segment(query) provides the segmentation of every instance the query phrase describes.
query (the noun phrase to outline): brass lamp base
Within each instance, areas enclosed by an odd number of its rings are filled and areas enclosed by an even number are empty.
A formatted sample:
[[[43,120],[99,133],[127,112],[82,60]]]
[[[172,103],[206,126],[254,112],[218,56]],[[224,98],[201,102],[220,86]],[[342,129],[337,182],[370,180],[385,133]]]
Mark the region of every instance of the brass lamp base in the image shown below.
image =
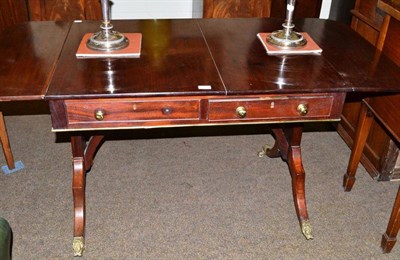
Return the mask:
[[[98,32],[93,34],[88,40],[86,44],[88,48],[98,51],[111,51],[123,49],[129,45],[129,40],[122,34],[116,31],[110,30],[112,29],[112,25],[110,23],[106,24],[103,23],[101,27],[102,30]]]

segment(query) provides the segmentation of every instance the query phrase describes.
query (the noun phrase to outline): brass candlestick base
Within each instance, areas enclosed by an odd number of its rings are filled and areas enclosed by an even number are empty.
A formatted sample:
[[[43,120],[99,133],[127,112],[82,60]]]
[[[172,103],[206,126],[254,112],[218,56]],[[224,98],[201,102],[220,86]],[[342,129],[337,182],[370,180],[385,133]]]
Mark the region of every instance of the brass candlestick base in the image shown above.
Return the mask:
[[[122,34],[116,31],[113,31],[112,28],[113,26],[109,23],[105,24],[103,23],[100,27],[102,30],[98,32],[93,34],[88,40],[87,42],[87,46],[91,49],[99,51],[110,51],[122,49],[128,46],[129,42],[129,40]]]
[[[112,51],[122,49],[128,46],[129,42],[127,38],[122,34],[118,32],[112,30],[113,26],[110,21],[109,12],[109,0],[101,0],[101,2],[103,21],[100,27],[101,31],[93,34],[88,40],[86,44],[88,48],[98,51]]]
[[[284,30],[275,31],[271,33],[267,39],[267,42],[273,45],[283,48],[293,48],[300,47],[306,45],[307,42],[301,34],[290,29],[288,33],[287,30],[283,29]]]
[[[294,25],[292,22],[293,18],[293,13],[295,8],[295,4],[296,0],[287,0],[286,20],[284,24],[282,24],[283,28],[282,30],[275,31],[271,33],[267,40],[268,44],[274,45],[281,48],[294,48],[304,46],[307,42],[300,33],[293,31]]]

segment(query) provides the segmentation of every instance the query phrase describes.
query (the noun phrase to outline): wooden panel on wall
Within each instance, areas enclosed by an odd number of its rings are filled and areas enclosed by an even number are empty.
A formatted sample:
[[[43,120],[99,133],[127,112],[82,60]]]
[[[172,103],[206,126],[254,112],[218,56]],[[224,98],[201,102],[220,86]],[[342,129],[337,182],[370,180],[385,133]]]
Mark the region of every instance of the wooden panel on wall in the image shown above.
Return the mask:
[[[271,0],[204,0],[203,5],[203,18],[213,18],[248,17],[270,17],[270,8]]]
[[[67,1],[63,0],[28,0],[30,12],[31,20],[35,21],[48,20],[60,20],[64,21],[81,20],[97,20],[101,19],[101,9],[100,5],[99,0],[71,0]]]
[[[26,3],[25,0],[0,0],[0,32],[4,30],[7,26],[10,26],[14,24],[25,22],[29,20]]]

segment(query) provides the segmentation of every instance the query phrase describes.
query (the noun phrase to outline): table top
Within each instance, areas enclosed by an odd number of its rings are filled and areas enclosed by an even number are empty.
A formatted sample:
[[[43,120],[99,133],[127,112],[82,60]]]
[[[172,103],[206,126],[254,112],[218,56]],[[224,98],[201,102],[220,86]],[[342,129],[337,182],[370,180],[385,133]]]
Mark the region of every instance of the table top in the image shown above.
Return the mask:
[[[296,20],[296,30],[308,32],[323,50],[321,55],[268,56],[256,35],[260,32],[270,32],[281,28],[281,21],[277,19],[245,19],[156,20],[128,21],[113,21],[115,29],[121,32],[141,32],[143,36],[142,55],[137,59],[75,59],[75,53],[80,41],[85,33],[98,30],[98,22],[74,23],[68,36],[49,90],[46,97],[50,99],[59,98],[82,98],[154,96],[219,95],[299,93],[322,92],[385,91],[399,91],[400,69],[384,56],[377,55],[375,48],[355,33],[349,27],[334,21],[315,19]],[[211,90],[199,90],[198,85],[211,85]]]
[[[5,51],[0,54],[4,61],[13,61],[0,65],[0,85],[7,87],[0,89],[1,100],[46,98],[51,99],[177,96],[264,94],[339,92],[400,92],[400,69],[371,45],[347,26],[338,22],[310,18],[295,20],[296,31],[307,32],[323,50],[322,55],[304,55],[268,56],[256,35],[260,32],[270,32],[281,28],[282,20],[270,18],[239,18],[235,19],[201,19],[113,21],[115,30],[122,32],[139,32],[143,34],[141,58],[97,59],[76,59],[75,54],[84,33],[98,31],[100,22],[96,21],[74,22],[68,32],[69,24],[49,22],[28,23],[13,27],[1,35],[0,48]],[[198,88],[209,85],[211,89]]]
[[[364,103],[372,110],[374,115],[379,118],[380,122],[385,125],[386,128],[391,134],[399,143],[400,139],[400,126],[399,122],[398,113],[393,113],[393,111],[398,111],[399,106],[398,105],[400,101],[400,94],[395,95],[383,96],[376,98],[372,98],[363,100]]]
[[[45,94],[66,36],[70,27],[70,23],[62,22],[31,22],[7,28],[0,36],[0,101],[27,100],[35,100],[42,99]]]
[[[58,97],[97,97],[177,95],[184,92],[188,95],[205,94],[224,94],[225,90],[196,21],[192,20],[143,20],[139,21],[113,21],[114,29],[123,32],[141,32],[143,36],[141,54],[140,58],[111,59],[107,58],[85,59],[77,59],[75,55],[84,34],[88,32],[95,32],[99,30],[99,22],[92,22],[74,23],[68,36],[57,68],[48,92],[49,98]],[[212,85],[212,91],[203,90],[199,92],[198,85]]]

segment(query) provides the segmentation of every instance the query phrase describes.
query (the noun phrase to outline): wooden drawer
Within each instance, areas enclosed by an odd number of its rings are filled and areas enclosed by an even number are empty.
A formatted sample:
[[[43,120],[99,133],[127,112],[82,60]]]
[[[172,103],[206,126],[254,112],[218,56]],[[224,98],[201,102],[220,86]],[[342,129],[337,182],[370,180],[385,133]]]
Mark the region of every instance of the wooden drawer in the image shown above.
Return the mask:
[[[339,110],[336,106],[341,107],[343,103],[343,96],[337,99],[335,95],[330,95],[326,96],[279,96],[252,98],[224,99],[215,99],[209,101],[209,122],[228,121],[255,121],[259,120],[276,121],[314,120],[319,119],[339,119],[340,114]]]
[[[129,99],[100,99],[98,100],[66,100],[65,103],[68,125],[75,125],[91,123],[94,124],[106,125],[109,123],[126,123],[146,121],[169,121],[194,120],[198,120],[200,115],[199,108],[199,100],[146,100],[148,101]]]
[[[248,123],[274,123],[320,121],[338,121],[340,117],[346,93],[306,93],[308,94],[296,95],[292,94],[282,95],[271,94],[265,95],[237,96],[204,96],[164,98],[160,97],[138,98],[92,99],[50,100],[50,109],[57,112],[52,113],[53,131],[74,130],[116,129],[125,128],[145,128],[192,125],[206,125]]]

